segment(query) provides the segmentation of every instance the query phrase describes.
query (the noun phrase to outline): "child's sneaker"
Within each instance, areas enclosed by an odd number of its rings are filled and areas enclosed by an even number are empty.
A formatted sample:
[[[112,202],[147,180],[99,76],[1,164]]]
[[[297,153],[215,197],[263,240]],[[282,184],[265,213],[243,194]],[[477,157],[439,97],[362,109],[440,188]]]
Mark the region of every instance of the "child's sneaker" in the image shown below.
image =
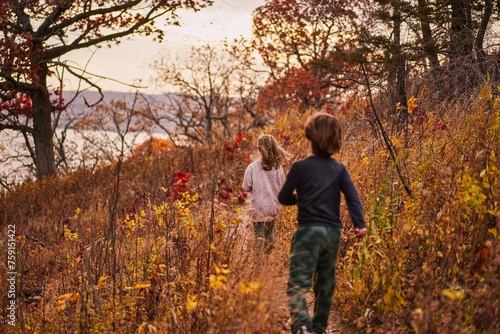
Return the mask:
[[[315,334],[306,326],[301,326],[296,332],[296,334]]]

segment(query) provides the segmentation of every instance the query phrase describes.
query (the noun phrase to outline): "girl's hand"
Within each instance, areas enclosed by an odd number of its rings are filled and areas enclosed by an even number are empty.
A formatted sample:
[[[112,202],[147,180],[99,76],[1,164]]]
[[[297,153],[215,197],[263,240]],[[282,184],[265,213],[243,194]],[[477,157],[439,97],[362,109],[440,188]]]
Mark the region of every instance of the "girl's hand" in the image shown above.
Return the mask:
[[[362,238],[365,234],[366,232],[366,228],[355,228],[354,230],[356,235],[358,238]]]

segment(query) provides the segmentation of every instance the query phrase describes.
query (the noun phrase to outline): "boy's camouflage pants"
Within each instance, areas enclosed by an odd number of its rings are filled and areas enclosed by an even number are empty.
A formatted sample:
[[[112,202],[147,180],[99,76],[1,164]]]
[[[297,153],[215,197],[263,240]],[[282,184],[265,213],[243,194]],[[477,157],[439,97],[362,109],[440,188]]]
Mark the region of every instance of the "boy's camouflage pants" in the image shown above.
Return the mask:
[[[336,281],[336,264],[341,236],[341,229],[318,226],[299,226],[293,236],[290,253],[290,269],[287,293],[292,321],[292,334],[304,325],[318,333],[323,333],[327,328],[329,313]],[[307,294],[312,285],[315,299],[312,320],[309,314],[306,299]]]

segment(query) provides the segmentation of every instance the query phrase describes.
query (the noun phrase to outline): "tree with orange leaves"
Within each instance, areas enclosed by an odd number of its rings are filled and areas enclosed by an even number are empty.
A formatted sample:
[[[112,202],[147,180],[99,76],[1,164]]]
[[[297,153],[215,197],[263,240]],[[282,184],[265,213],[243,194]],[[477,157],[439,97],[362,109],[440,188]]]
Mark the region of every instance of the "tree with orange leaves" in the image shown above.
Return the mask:
[[[342,95],[353,83],[349,73],[352,65],[342,56],[350,51],[355,43],[351,42],[354,36],[356,21],[361,13],[360,2],[341,0],[296,0],[290,1],[268,0],[266,4],[256,9],[253,19],[253,30],[254,38],[251,46],[258,51],[271,75],[266,88],[261,96],[261,104],[278,105],[284,106],[292,104],[300,108],[313,107],[320,108],[328,102]]]
[[[184,7],[196,10],[211,4],[212,0],[180,0],[176,1],[156,0],[28,0],[9,0],[0,2],[0,130],[9,129],[19,131],[32,136],[34,147],[33,156],[38,178],[55,174],[56,170],[54,151],[52,140],[53,132],[52,113],[61,104],[51,102],[50,86],[47,79],[62,70],[100,91],[94,77],[81,68],[76,67],[60,60],[62,56],[75,50],[97,46],[118,44],[123,37],[134,35],[148,36],[159,41],[163,40],[165,34],[154,25],[156,19],[164,18],[167,24],[179,25],[176,12]],[[60,92],[61,88],[57,86],[56,91]]]

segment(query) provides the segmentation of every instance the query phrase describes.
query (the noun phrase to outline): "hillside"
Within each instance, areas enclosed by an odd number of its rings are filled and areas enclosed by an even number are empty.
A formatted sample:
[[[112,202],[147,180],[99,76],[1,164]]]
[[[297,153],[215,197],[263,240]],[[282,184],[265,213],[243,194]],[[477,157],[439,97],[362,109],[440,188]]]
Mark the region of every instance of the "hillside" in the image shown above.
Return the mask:
[[[274,249],[270,256],[255,256],[251,250],[253,241],[247,215],[248,201],[241,191],[242,176],[247,164],[256,157],[255,141],[261,129],[224,142],[189,148],[169,148],[146,154],[138,154],[91,171],[83,169],[38,182],[27,182],[1,194],[0,218],[6,238],[0,239],[0,247],[15,255],[15,262],[1,261],[2,273],[16,273],[7,277],[15,284],[0,284],[3,332],[24,333],[288,333],[289,318],[285,295],[289,246],[295,227],[296,207],[283,208],[277,224]],[[360,116],[355,106],[347,112],[336,112],[344,127],[344,147],[337,157],[349,170],[362,198],[369,231],[363,240],[356,240],[346,207],[341,208],[344,227],[329,333],[498,333],[500,329],[500,245],[500,176],[498,160],[500,153],[500,100],[488,87],[484,87],[461,105],[437,105],[423,94],[404,131],[392,132],[389,139],[396,156],[391,156],[375,123]],[[280,116],[266,132],[272,133],[297,160],[310,153],[303,132],[303,124],[309,114],[291,111]],[[13,321],[8,308],[12,303],[15,307]]]
[[[166,94],[144,94],[136,95],[136,93],[126,92],[102,91],[102,98],[100,93],[95,91],[84,91],[80,92],[70,91],[64,91],[63,96],[64,101],[69,104],[67,108],[60,116],[59,128],[64,128],[71,121],[79,118],[88,113],[94,108],[96,104],[105,104],[109,105],[112,101],[124,101],[130,108],[136,98],[140,104],[146,101],[154,106],[161,107],[160,110],[168,110],[167,106],[171,103],[169,99],[176,95]],[[160,132],[159,128],[153,128],[152,132]],[[110,124],[106,127],[113,128]]]
[[[59,155],[58,168],[66,170],[73,170],[83,165],[95,165],[107,160],[111,157],[118,155],[119,151],[115,143],[120,141],[116,126],[110,118],[104,119],[96,126],[89,126],[83,121],[87,117],[92,117],[97,101],[102,105],[109,105],[114,101],[124,101],[127,106],[131,108],[136,97],[135,93],[104,91],[102,101],[99,93],[94,91],[86,91],[79,93],[75,98],[75,92],[70,91],[63,94],[64,101],[70,105],[59,115],[55,116],[58,120],[54,140]],[[34,172],[33,161],[26,146],[26,139],[19,131],[3,130],[0,134],[0,181],[2,185],[22,182],[27,179],[34,178]],[[140,144],[152,136],[159,138],[168,138],[167,133],[156,125],[152,125],[148,130],[137,133],[130,131],[125,136],[126,145],[131,148]],[[146,95],[139,96],[139,104],[146,102],[158,108],[161,117],[168,111],[169,95]],[[163,120],[162,126],[169,130],[173,130],[174,126]],[[135,122],[140,121],[140,117],[133,116],[130,121]],[[64,162],[61,156],[61,147],[64,147]],[[30,137],[31,146],[34,142]]]

